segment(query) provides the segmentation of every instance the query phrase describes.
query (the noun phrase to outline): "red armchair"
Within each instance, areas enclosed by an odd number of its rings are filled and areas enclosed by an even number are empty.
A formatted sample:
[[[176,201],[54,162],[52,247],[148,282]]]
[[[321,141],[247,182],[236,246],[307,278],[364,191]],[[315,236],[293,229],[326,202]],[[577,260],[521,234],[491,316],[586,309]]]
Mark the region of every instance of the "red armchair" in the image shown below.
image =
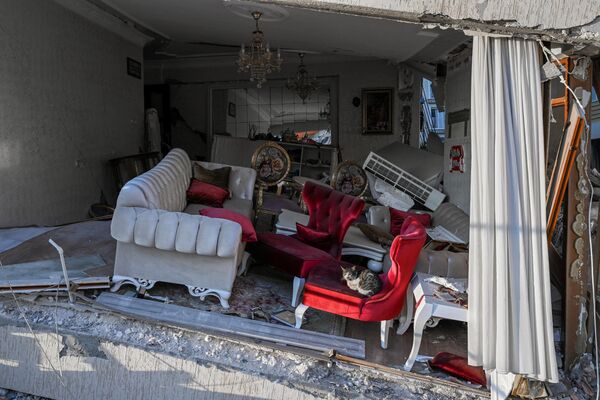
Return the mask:
[[[332,262],[321,265],[309,272],[306,281],[302,302],[296,309],[296,328],[300,328],[304,312],[310,307],[362,321],[381,321],[381,348],[387,348],[388,333],[394,318],[398,316],[404,305],[406,292],[416,264],[418,256],[425,242],[426,236],[426,230],[414,217],[408,217],[402,226],[401,233],[394,239],[390,251],[392,265],[387,274],[380,275],[383,284],[382,291],[369,298],[361,295],[357,292],[349,289],[342,280],[340,265],[347,265],[342,262]]]
[[[343,194],[328,187],[308,181],[304,186],[302,195],[309,212],[308,228],[321,233],[329,235],[326,242],[317,247],[301,240],[297,234],[289,236],[267,232],[258,233],[258,241],[248,245],[248,252],[256,259],[284,270],[294,276],[292,303],[294,307],[298,304],[299,295],[304,285],[305,278],[314,266],[331,261],[340,260],[343,240],[350,225],[358,218],[364,207],[364,201],[356,197]]]

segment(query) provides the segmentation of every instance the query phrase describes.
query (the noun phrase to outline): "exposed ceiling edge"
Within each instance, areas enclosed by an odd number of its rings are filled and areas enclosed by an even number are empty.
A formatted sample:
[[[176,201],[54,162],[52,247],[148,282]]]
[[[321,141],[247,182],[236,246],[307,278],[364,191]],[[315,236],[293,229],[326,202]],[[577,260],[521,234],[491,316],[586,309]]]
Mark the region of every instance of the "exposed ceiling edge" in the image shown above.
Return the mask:
[[[154,38],[141,32],[130,24],[110,14],[88,1],[78,0],[52,0],[56,3],[103,28],[138,46],[143,47]]]
[[[275,4],[283,6],[337,13],[394,20],[410,23],[417,23],[431,27],[450,28],[460,30],[466,30],[500,34],[529,39],[534,38],[561,43],[591,45],[600,48],[600,27],[594,22],[583,25],[570,27],[569,29],[557,29],[521,26],[514,20],[487,20],[465,17],[461,19],[453,18],[443,13],[425,12],[427,13],[411,12],[395,9],[394,2],[375,0],[371,1],[372,7],[353,0],[252,0],[260,3]]]
[[[196,68],[223,67],[221,66],[236,68],[235,61],[237,53],[224,55],[213,55],[184,57],[165,59],[149,59],[144,62],[144,69],[160,69],[165,67],[173,69]],[[314,65],[314,64],[337,63],[373,61],[388,62],[385,60],[373,57],[333,55],[320,54],[318,55],[313,55],[305,60],[307,64]],[[297,66],[299,62],[296,55],[293,57],[288,57],[285,61],[286,65],[290,65]]]

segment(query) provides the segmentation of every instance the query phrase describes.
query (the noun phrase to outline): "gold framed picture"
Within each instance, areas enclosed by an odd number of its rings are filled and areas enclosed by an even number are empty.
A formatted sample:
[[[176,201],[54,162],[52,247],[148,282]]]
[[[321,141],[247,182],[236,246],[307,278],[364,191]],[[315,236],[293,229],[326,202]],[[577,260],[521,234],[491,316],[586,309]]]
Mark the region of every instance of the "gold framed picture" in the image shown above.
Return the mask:
[[[362,89],[362,134],[393,134],[393,88],[375,88],[371,89]]]

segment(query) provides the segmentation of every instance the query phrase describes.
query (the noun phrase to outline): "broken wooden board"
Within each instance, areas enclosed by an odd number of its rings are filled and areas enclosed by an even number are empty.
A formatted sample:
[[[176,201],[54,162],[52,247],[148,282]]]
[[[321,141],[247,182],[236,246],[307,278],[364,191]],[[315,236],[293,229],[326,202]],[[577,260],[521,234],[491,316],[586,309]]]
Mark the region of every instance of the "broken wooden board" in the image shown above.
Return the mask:
[[[134,317],[161,322],[202,331],[210,331],[226,333],[319,351],[327,352],[333,350],[341,354],[361,359],[365,359],[365,341],[361,340],[332,335],[288,327],[286,326],[204,311],[171,304],[159,303],[154,301],[128,297],[112,293],[103,293],[97,298],[97,303],[109,309]]]
[[[59,258],[18,264],[0,266],[0,294],[9,293],[25,293],[50,290],[67,290]],[[101,289],[110,287],[110,280],[108,276],[91,276],[86,272],[105,265],[104,259],[98,255],[83,256],[66,258],[65,263],[68,271],[70,284],[75,289]]]

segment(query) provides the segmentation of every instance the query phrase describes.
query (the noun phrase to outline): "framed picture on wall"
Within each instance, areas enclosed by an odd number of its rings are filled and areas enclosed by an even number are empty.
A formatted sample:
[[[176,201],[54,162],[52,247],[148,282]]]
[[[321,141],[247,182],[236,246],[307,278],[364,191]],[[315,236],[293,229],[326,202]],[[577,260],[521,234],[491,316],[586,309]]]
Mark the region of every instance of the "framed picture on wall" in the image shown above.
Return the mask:
[[[235,118],[236,118],[236,104],[232,102],[229,102],[228,105],[228,116]]]
[[[393,134],[393,128],[392,124],[393,118],[393,88],[376,88],[372,89],[362,89],[362,134]]]

